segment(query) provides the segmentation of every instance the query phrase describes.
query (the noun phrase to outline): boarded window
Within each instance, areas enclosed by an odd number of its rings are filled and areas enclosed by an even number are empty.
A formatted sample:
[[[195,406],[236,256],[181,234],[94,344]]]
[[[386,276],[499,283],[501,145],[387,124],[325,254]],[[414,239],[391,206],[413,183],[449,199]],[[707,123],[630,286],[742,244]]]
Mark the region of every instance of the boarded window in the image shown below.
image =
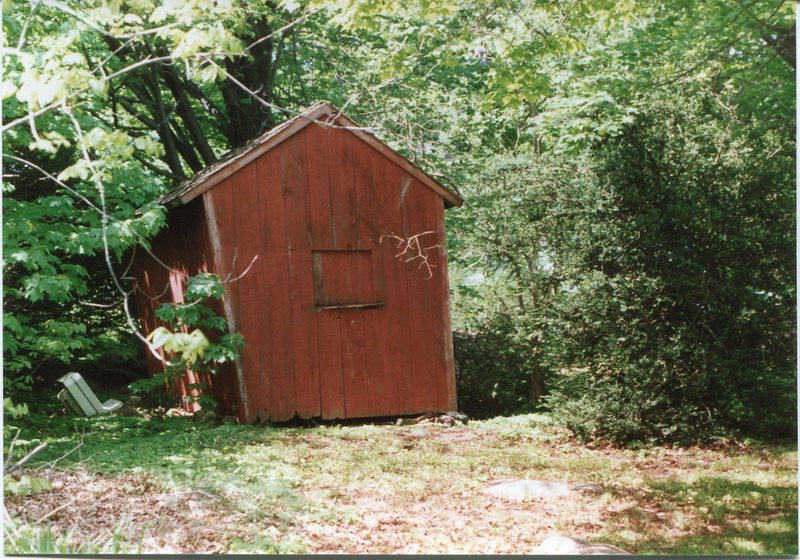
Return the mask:
[[[375,295],[371,250],[322,250],[313,252],[313,263],[315,306],[319,308],[367,307],[375,307],[383,304]]]

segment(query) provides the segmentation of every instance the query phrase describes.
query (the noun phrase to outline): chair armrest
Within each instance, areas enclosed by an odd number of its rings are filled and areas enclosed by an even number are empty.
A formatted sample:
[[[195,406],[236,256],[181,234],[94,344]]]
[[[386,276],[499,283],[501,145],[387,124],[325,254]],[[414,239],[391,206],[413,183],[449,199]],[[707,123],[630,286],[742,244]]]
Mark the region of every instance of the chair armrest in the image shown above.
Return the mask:
[[[115,399],[110,399],[102,404],[102,407],[105,412],[111,412],[121,407],[123,403]]]

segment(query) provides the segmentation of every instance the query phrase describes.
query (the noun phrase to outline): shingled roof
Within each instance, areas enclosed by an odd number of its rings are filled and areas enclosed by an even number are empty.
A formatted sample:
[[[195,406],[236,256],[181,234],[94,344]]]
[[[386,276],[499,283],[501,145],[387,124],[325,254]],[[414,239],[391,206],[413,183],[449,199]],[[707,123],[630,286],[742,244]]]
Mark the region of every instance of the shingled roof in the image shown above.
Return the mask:
[[[321,101],[312,105],[301,113],[222,156],[219,160],[200,171],[160,198],[160,202],[168,206],[175,206],[185,204],[220,182],[247,164],[312,123],[328,126],[342,127],[362,139],[428,187],[444,198],[447,207],[461,206],[463,199],[455,192],[442,185],[424,171],[378,139],[366,129],[352,120],[327,101]]]

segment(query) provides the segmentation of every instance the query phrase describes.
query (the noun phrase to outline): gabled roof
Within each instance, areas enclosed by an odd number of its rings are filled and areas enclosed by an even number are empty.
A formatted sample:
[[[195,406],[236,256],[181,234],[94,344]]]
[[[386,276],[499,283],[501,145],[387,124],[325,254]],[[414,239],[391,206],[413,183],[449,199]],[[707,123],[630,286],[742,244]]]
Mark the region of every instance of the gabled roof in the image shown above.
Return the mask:
[[[187,203],[234,173],[247,164],[314,122],[324,126],[336,125],[350,131],[410,174],[419,181],[444,198],[446,207],[461,206],[464,201],[458,194],[442,185],[417,166],[383,143],[361,126],[353,121],[327,101],[321,101],[316,103],[301,113],[231,151],[217,161],[183,182],[173,190],[161,197],[160,202],[168,206],[181,205]]]

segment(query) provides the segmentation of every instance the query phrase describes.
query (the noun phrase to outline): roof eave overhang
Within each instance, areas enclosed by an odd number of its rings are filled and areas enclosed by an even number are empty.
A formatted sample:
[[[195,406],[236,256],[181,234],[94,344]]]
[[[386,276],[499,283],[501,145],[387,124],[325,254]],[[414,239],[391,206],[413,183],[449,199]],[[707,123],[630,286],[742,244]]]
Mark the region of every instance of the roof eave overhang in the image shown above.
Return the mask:
[[[179,206],[187,203],[196,198],[262,155],[297,133],[310,124],[317,123],[323,126],[340,126],[353,133],[442,197],[446,208],[462,206],[464,200],[456,193],[442,185],[419,167],[379,140],[366,129],[346,116],[328,102],[319,102],[283,125],[273,134],[268,134],[263,141],[222,165],[207,177],[188,187],[180,187],[162,197],[162,201],[167,207]],[[186,181],[191,184],[192,178]]]

